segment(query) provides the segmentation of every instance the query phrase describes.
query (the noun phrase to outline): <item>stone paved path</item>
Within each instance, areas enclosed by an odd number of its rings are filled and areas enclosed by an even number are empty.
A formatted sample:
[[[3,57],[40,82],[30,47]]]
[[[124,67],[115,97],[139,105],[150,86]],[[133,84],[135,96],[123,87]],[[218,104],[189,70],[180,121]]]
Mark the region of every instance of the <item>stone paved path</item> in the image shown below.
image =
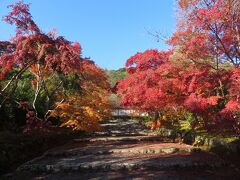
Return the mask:
[[[189,145],[168,142],[164,142],[161,137],[150,135],[150,132],[136,120],[125,120],[120,119],[116,120],[109,120],[102,123],[104,129],[100,132],[96,132],[92,137],[81,139],[77,139],[64,146],[53,149],[47,152],[42,156],[24,164],[18,168],[10,179],[45,179],[54,180],[63,179],[67,180],[88,179],[93,179],[97,180],[104,179],[167,179],[215,179],[240,179],[239,173],[232,167],[216,155],[198,150]]]

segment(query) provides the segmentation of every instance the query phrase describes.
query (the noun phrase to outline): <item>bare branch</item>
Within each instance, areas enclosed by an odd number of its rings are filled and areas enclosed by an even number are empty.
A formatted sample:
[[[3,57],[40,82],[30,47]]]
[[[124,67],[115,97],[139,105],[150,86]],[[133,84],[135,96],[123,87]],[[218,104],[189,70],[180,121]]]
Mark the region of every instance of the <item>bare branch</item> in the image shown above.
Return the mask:
[[[148,35],[149,35],[155,38],[157,42],[164,41],[162,42],[166,42],[168,39],[168,38],[159,32],[157,31],[153,32],[149,30],[146,28],[144,28]]]

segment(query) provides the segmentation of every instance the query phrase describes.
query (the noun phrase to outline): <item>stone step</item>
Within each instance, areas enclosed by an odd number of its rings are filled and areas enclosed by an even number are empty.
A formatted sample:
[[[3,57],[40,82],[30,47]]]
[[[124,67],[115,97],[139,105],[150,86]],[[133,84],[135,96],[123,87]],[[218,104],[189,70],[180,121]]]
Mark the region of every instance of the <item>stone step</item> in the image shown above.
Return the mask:
[[[130,141],[113,141],[115,142],[109,141],[104,142],[100,141],[93,141],[95,142],[71,143],[69,144],[64,146],[64,148],[59,148],[53,149],[45,153],[45,156],[52,157],[65,157],[69,156],[86,155],[99,155],[104,154],[123,153],[127,153],[138,154],[141,158],[141,154],[170,154],[178,152],[194,152],[199,151],[201,150],[197,148],[189,145],[176,143],[167,143],[139,141],[134,143]]]
[[[164,138],[160,136],[117,136],[113,137],[100,137],[88,138],[84,138],[74,139],[73,142],[94,142],[101,141],[106,142],[123,141],[129,141],[133,142],[144,141],[152,142],[154,141],[163,142]]]
[[[140,122],[139,120],[135,119],[125,119],[127,120],[119,119],[111,119],[113,120],[109,120],[101,122],[102,130],[98,132],[93,133],[93,135],[98,136],[137,136],[146,135],[150,132],[149,131],[146,127],[146,126],[141,123]]]
[[[195,148],[178,148],[171,147],[167,148],[151,148],[133,149],[110,149],[106,148],[96,149],[86,149],[62,151],[54,151],[48,152],[44,155],[46,156],[53,157],[60,157],[64,156],[64,157],[68,156],[85,155],[97,155],[104,154],[121,153],[125,153],[144,154],[170,154],[178,152],[188,152],[201,151],[201,149]]]
[[[26,172],[18,172],[14,174],[9,174],[7,179],[21,180],[30,179],[34,179],[34,180],[38,179],[59,180],[59,179],[64,180],[77,180],[81,179],[102,180],[123,180],[121,179],[128,180],[133,180],[131,179],[140,180],[153,180],[157,179],[172,180],[184,180],[188,179],[206,180],[233,179],[239,179],[240,175],[240,172],[235,170],[231,167],[222,167],[224,168],[206,169],[199,169],[195,168],[189,169],[182,169],[176,170],[172,169],[158,170],[145,170],[140,169],[128,171],[129,170],[123,170],[113,171],[109,170],[103,171],[94,170],[78,171],[74,171],[66,172],[62,171],[53,173],[33,173],[25,171]]]
[[[103,171],[108,170],[129,170],[144,169],[148,170],[175,169],[200,169],[208,169],[225,167],[227,164],[216,156],[206,153],[202,152],[186,153],[181,152],[168,155],[164,155],[154,154],[151,155],[147,154],[142,154],[140,158],[139,155],[124,153],[120,153],[105,155],[93,155],[77,156],[61,158],[54,158],[44,157],[35,161],[32,161],[23,165],[18,168],[18,171],[41,172],[47,173],[64,171],[65,172],[70,171],[93,170],[99,170]]]
[[[89,179],[89,177],[94,177],[94,179],[109,179],[106,173],[110,173],[113,179],[126,179],[126,175],[129,174],[128,179],[132,179],[132,177],[139,177],[143,179],[148,179],[143,176],[144,172],[147,178],[152,174],[155,178],[149,178],[152,179],[162,179],[158,177],[170,177],[169,179],[178,179],[178,173],[188,174],[193,172],[197,172],[191,177],[197,177],[195,176],[205,171],[205,175],[209,175],[209,172],[217,172],[216,175],[226,169],[228,165],[221,159],[217,155],[200,150],[186,144],[170,143],[171,141],[162,137],[154,135],[149,135],[150,131],[145,130],[145,127],[140,124],[137,120],[119,120],[109,120],[102,123],[103,131],[95,133],[87,138],[83,138],[75,139],[71,142],[61,147],[47,151],[44,155],[22,165],[18,168],[16,173],[24,175],[22,177],[28,177],[25,173],[30,173],[29,177],[31,176],[40,175],[35,179],[40,179],[49,175],[54,179],[61,179],[65,176],[67,180],[75,174],[76,179]],[[21,179],[25,179],[15,174],[13,176],[17,176]],[[167,176],[161,174],[161,172],[165,172]],[[172,174],[178,172],[171,177]],[[194,178],[186,178],[190,179]]]
[[[83,163],[72,164],[60,165],[53,165],[51,164],[47,165],[41,164],[43,165],[38,164],[21,166],[17,171],[24,171],[42,173],[47,173],[65,171],[63,172],[73,171],[77,171],[96,170],[100,171],[115,170],[135,170],[139,169],[150,170],[170,170],[168,169],[176,170],[180,169],[182,170],[201,169],[212,169],[225,167],[228,165],[224,163],[196,163],[175,163],[173,162],[168,164],[160,163],[143,164],[129,163],[125,163],[105,164]]]
[[[128,136],[132,137],[130,136],[146,136],[149,134],[142,132],[143,133],[128,132],[108,132],[103,131],[99,132],[96,132],[91,134],[91,136],[95,137],[98,136],[103,137],[101,136],[115,137]]]

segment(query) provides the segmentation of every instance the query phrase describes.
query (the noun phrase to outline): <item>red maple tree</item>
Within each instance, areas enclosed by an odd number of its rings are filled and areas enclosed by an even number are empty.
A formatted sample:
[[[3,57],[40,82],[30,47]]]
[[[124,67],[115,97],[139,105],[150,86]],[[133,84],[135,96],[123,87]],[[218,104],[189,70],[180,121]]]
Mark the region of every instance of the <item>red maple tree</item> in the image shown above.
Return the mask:
[[[126,67],[130,75],[118,83],[118,93],[122,99],[122,105],[136,109],[140,109],[159,114],[163,114],[166,108],[169,111],[169,107],[173,109],[179,109],[184,108],[192,114],[201,126],[208,130],[215,130],[214,126],[219,128],[224,127],[229,130],[239,134],[240,120],[239,101],[240,93],[239,88],[240,40],[240,35],[239,26],[240,22],[239,7],[239,2],[232,0],[227,1],[217,0],[179,0],[179,11],[180,13],[177,30],[167,42],[172,47],[172,51],[160,52],[156,50],[148,50],[143,53],[138,53],[127,60]]]
[[[94,102],[97,98],[100,106],[97,108],[92,107],[93,111],[101,109],[102,107],[101,103],[106,107],[107,102],[101,102],[101,91],[106,94],[109,88],[104,74],[101,69],[96,66],[93,61],[92,63],[81,56],[82,49],[78,42],[71,42],[61,36],[57,36],[55,30],[48,33],[43,33],[33,20],[29,10],[29,5],[20,1],[13,5],[10,5],[11,11],[4,19],[7,23],[12,24],[16,26],[16,35],[9,41],[0,42],[0,80],[6,82],[0,90],[1,101],[2,106],[7,100],[11,99],[13,94],[16,93],[16,88],[22,76],[25,72],[30,72],[32,79],[32,87],[34,94],[27,102],[14,99],[11,100],[16,103],[22,108],[28,111],[27,116],[27,125],[25,128],[26,131],[33,129],[41,129],[46,125],[51,114],[63,103],[64,103],[69,99],[73,99],[77,96],[81,97],[88,88],[93,84],[96,89],[91,97]],[[40,98],[42,102],[37,103]],[[88,81],[88,87],[86,85]]]

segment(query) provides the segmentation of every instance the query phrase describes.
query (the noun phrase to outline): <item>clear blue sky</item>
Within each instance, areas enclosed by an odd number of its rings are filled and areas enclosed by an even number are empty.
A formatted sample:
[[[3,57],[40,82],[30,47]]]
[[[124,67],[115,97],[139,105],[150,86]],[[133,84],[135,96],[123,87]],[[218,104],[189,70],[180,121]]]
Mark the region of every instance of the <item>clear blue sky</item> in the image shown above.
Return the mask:
[[[159,31],[163,34],[169,36],[174,32],[175,26],[175,0],[25,0],[26,3],[32,3],[30,7],[32,16],[40,28],[45,32],[49,32],[52,28],[56,28],[59,34],[71,41],[79,41],[83,49],[83,56],[90,57],[101,67],[109,69],[116,69],[124,66],[126,59],[138,52],[139,52],[152,48],[165,49],[168,47],[162,42],[158,42],[151,36],[147,33],[145,29],[153,31]],[[0,24],[0,40],[8,40],[14,33],[14,28],[1,21]],[[13,4],[17,0],[0,0],[0,17],[6,15],[9,10],[5,7],[9,4]]]

